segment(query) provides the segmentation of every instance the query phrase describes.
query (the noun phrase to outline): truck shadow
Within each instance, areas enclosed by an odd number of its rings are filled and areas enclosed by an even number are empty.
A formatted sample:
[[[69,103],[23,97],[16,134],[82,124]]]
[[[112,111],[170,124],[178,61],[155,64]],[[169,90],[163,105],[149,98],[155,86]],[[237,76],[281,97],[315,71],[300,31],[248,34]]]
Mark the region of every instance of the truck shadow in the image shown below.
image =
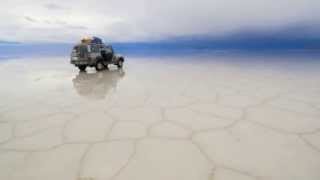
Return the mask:
[[[79,95],[87,98],[97,100],[101,99],[105,99],[108,93],[109,93],[116,90],[117,85],[120,79],[121,79],[125,76],[125,72],[121,69],[118,69],[114,70],[107,70],[93,73],[81,72],[72,80],[74,88]]]

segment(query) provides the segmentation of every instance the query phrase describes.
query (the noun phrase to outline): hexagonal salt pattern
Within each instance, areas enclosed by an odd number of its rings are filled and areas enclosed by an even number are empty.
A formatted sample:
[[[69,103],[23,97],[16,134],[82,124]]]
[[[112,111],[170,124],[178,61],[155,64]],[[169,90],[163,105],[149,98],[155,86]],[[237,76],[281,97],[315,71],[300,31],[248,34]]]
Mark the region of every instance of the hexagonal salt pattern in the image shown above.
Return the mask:
[[[2,84],[0,90],[0,179],[19,180],[148,180],[296,180],[304,179],[313,180],[320,180],[320,62],[310,61],[308,57],[299,57],[227,56],[215,56],[199,55],[181,58],[177,56],[169,57],[128,58],[122,71],[112,66],[109,71],[99,72],[89,68],[84,72],[80,73],[68,63],[68,57],[23,59],[0,62],[0,80]],[[22,64],[24,60],[28,65]]]

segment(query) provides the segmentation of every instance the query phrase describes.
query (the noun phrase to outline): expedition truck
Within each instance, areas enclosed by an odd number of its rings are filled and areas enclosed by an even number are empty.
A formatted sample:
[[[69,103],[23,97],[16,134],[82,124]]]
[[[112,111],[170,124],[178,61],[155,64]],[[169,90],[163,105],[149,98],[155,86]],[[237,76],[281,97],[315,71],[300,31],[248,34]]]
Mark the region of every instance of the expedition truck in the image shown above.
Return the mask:
[[[111,64],[116,65],[120,70],[123,66],[124,61],[124,57],[120,55],[115,54],[115,53],[111,45],[107,45],[103,43],[101,39],[96,37],[92,37],[94,38],[86,38],[82,39],[80,43],[74,46],[71,55],[71,63],[80,69],[80,71],[84,71],[88,67],[95,67],[96,71],[101,71],[107,69],[109,64]]]

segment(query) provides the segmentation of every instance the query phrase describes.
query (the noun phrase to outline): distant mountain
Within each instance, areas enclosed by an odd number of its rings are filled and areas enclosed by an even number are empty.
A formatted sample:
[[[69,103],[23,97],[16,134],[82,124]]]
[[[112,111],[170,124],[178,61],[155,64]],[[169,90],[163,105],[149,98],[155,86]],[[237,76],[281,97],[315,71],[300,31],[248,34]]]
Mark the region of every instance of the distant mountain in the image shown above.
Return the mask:
[[[0,45],[11,45],[20,44],[20,42],[10,41],[8,41],[0,40]]]

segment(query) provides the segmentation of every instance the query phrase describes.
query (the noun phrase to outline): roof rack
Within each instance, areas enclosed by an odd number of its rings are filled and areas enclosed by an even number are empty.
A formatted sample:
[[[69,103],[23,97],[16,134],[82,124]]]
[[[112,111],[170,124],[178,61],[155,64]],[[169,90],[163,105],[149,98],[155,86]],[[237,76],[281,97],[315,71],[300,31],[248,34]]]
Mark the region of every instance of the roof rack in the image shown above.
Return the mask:
[[[93,38],[87,37],[83,37],[85,38],[81,39],[81,43],[90,44],[90,43],[99,44],[103,44],[102,40],[100,38],[96,37],[91,37]]]

